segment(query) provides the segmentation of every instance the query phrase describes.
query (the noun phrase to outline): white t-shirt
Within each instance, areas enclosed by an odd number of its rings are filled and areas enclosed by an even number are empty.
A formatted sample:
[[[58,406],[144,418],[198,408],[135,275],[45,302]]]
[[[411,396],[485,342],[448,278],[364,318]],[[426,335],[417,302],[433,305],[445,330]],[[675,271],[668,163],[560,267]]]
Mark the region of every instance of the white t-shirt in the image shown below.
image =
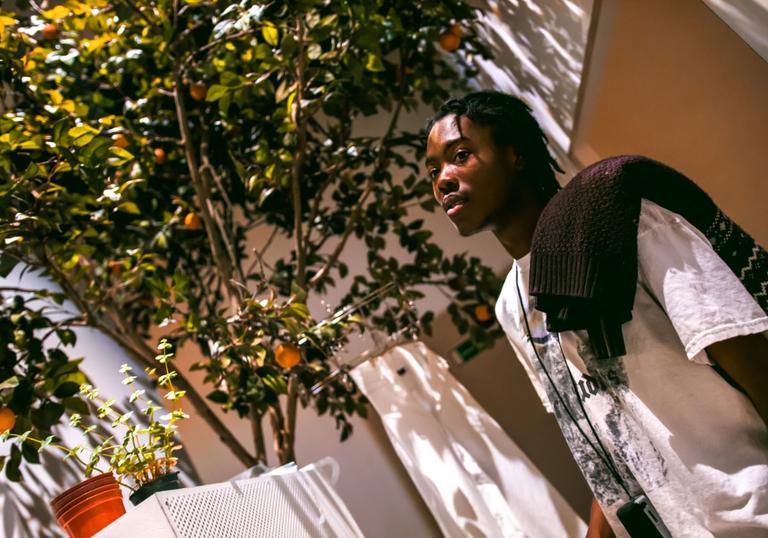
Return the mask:
[[[617,359],[598,360],[592,352],[585,331],[568,331],[559,335],[547,333],[544,314],[528,303],[529,255],[515,262],[507,278],[496,305],[496,315],[546,408],[555,414],[572,453],[617,535],[628,536],[615,513],[629,499],[597,452],[590,447],[563,406],[546,373],[593,445],[600,450],[582,411],[582,406],[632,495],[645,493],[674,537],[768,537],[768,429],[746,396],[726,382],[713,368],[704,348],[715,342],[738,336],[768,331],[768,317],[710,245],[706,238],[682,217],[644,199],[638,229],[638,280],[632,320],[622,326],[627,354]],[[536,356],[528,339],[518,291],[526,310]]]

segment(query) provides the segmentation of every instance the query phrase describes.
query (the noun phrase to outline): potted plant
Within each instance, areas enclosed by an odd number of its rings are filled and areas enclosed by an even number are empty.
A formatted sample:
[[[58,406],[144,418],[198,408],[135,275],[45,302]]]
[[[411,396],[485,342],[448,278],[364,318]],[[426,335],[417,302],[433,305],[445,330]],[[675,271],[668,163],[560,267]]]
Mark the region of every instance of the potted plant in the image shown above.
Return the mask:
[[[99,442],[88,445],[84,443],[70,447],[64,446],[52,435],[42,439],[34,438],[31,431],[13,435],[9,429],[4,431],[0,439],[12,439],[17,446],[32,445],[39,451],[51,448],[61,451],[64,459],[73,458],[83,467],[85,480],[56,497],[51,503],[57,520],[70,535],[79,538],[90,536],[125,512],[119,485],[131,490],[130,501],[136,505],[153,493],[180,487],[174,466],[177,460],[173,454],[181,448],[175,437],[178,421],[189,417],[177,404],[186,392],[175,388],[173,380],[177,373],[168,366],[173,356],[171,343],[164,338],[158,345],[159,354],[155,357],[161,368],[147,368],[146,372],[165,393],[164,398],[172,402],[172,410],[160,415],[164,408],[145,395],[147,391],[137,386],[137,378],[127,364],[121,365],[122,383],[132,389],[128,402],[139,409],[141,417],[135,417],[135,412],[117,410],[115,399],[105,399],[96,388],[86,382],[80,386],[80,395],[93,404],[97,420],[110,427],[108,431],[78,413],[71,413],[69,423],[82,431],[87,438],[96,438]]]

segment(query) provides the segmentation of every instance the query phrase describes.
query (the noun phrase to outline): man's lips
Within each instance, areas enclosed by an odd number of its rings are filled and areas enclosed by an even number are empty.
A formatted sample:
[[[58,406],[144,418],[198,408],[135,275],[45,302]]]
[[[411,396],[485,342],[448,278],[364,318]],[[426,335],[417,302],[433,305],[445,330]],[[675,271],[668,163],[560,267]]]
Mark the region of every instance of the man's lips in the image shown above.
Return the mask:
[[[464,201],[459,201],[454,205],[447,210],[446,214],[450,217],[454,216],[456,214],[463,209],[464,205]]]
[[[444,210],[449,217],[456,213],[462,209],[466,202],[466,198],[458,194],[450,194],[443,199],[442,204]]]

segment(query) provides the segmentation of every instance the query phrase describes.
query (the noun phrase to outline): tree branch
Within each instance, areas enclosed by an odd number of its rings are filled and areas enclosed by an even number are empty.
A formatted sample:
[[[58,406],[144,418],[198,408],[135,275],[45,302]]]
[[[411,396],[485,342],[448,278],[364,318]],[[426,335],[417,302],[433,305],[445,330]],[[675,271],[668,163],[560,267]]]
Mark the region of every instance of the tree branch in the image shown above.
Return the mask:
[[[288,442],[292,448],[295,444],[295,436],[297,412],[298,388],[299,381],[298,377],[294,372],[289,375],[287,394],[286,417],[285,431],[288,438]]]
[[[231,283],[233,273],[226,253],[222,251],[222,241],[218,229],[215,224],[211,207],[206,203],[210,198],[210,191],[204,179],[200,173],[198,162],[193,145],[192,137],[182,93],[182,78],[178,67],[174,72],[174,97],[178,121],[184,147],[185,155],[194,190],[198,198],[202,215],[215,263],[220,275],[221,281],[229,293],[233,311],[237,310],[238,303],[241,298],[241,290]]]
[[[255,458],[259,463],[267,464],[267,460],[262,424],[263,415],[256,407],[252,405],[251,410],[251,422],[254,439],[255,451],[256,451]]]
[[[297,130],[297,142],[291,176],[291,191],[294,215],[294,233],[296,245],[297,259],[296,282],[301,287],[305,287],[306,256],[302,234],[302,206],[300,181],[305,148],[306,126],[302,117],[302,108],[304,77],[304,32],[303,17],[300,13],[297,19],[297,28],[298,58],[296,76],[296,97],[294,101],[294,116],[293,120]]]
[[[110,317],[102,316],[94,312],[82,298],[65,273],[55,263],[52,253],[47,253],[48,267],[57,275],[57,283],[61,286],[68,298],[72,300],[85,315],[89,325],[109,336],[141,364],[146,367],[155,367],[154,357],[156,352],[134,331],[122,324],[122,317],[113,305]],[[186,397],[196,411],[208,424],[220,439],[244,465],[251,466],[255,464],[255,459],[244,448],[229,430],[208,406],[203,398],[181,372],[177,372],[176,382],[180,388],[187,391]]]

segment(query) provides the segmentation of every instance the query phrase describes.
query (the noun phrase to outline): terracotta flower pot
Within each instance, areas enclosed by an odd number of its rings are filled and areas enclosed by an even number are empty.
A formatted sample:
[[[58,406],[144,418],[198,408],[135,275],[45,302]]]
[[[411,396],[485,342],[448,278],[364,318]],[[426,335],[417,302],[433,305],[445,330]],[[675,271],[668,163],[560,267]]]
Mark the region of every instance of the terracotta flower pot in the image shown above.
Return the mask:
[[[111,473],[91,478],[71,488],[55,498],[51,503],[57,520],[71,538],[89,538],[125,513],[121,492],[117,483]]]
[[[69,498],[64,500],[64,502],[60,502],[54,509],[56,514],[59,516],[63,515],[70,508],[83,500],[84,496],[70,496]],[[121,496],[122,494],[117,484],[107,484],[93,489],[89,489],[88,497],[95,497],[107,493],[113,493]]]
[[[104,473],[92,477],[81,482],[65,491],[53,499],[50,504],[55,512],[59,510],[62,506],[85,492],[108,485],[119,490],[119,486],[112,473]]]
[[[160,491],[179,489],[181,486],[178,480],[178,472],[172,472],[161,476],[151,482],[146,484],[130,495],[129,500],[136,506],[153,494]]]

